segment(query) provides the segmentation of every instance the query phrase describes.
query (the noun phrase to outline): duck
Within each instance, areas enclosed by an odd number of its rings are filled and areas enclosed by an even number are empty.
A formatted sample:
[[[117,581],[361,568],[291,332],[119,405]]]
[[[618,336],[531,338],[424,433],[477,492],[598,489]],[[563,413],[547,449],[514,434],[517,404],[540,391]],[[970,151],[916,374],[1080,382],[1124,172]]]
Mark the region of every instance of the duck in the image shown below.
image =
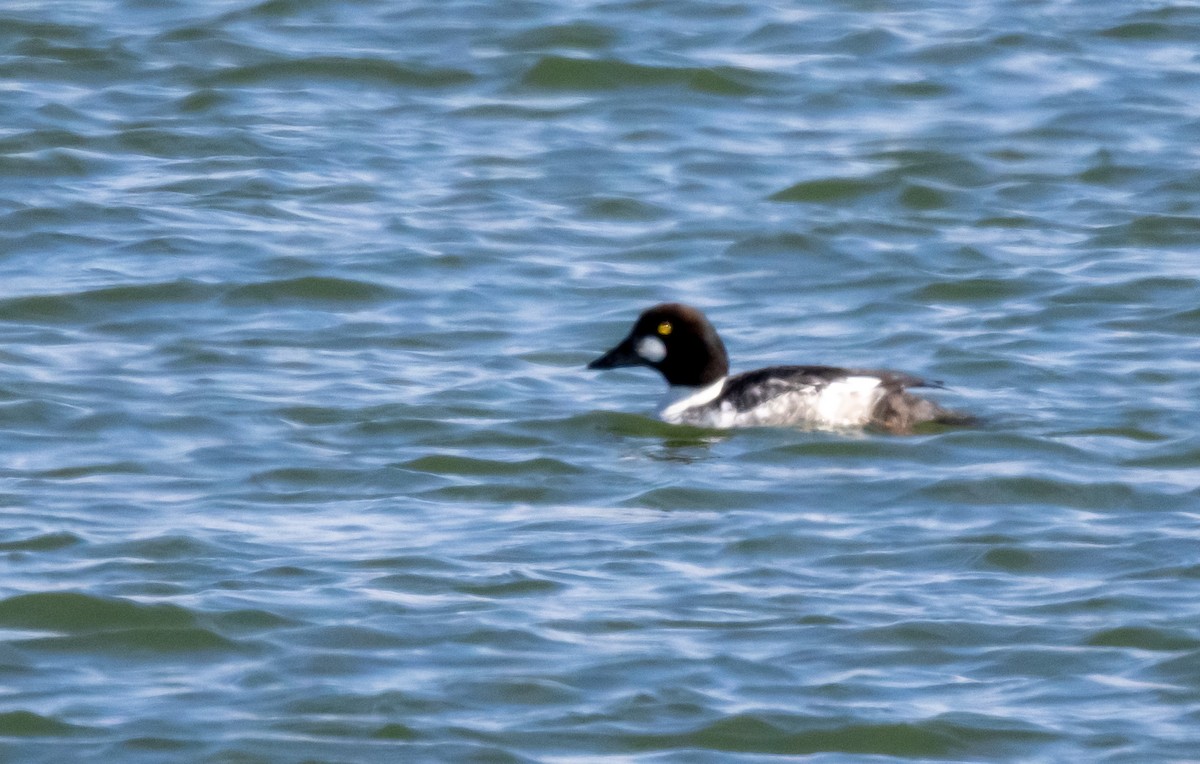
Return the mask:
[[[671,302],[656,305],[642,312],[625,338],[586,366],[593,371],[645,365],[659,372],[669,387],[658,416],[668,423],[715,429],[769,426],[829,430],[868,429],[897,434],[911,434],[918,425],[973,425],[976,418],[944,407],[909,391],[913,388],[945,388],[940,381],[928,381],[901,371],[814,365],[781,365],[730,375],[728,355],[721,337],[702,311],[686,304]]]

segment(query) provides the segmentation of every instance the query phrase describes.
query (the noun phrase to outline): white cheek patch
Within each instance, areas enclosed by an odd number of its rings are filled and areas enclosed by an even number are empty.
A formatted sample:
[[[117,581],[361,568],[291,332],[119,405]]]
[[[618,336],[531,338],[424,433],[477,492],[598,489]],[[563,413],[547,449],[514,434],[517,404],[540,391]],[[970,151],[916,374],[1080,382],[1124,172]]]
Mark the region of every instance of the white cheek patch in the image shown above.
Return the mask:
[[[665,359],[667,355],[667,349],[665,345],[659,338],[652,336],[647,336],[640,339],[636,344],[635,348],[638,355],[650,363],[658,363]]]

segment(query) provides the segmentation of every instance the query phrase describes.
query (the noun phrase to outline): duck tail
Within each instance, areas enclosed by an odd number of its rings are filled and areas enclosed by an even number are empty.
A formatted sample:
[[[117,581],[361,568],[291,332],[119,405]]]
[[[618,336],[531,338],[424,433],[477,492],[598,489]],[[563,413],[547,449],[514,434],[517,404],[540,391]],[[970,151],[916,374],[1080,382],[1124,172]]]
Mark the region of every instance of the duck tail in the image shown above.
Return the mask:
[[[895,434],[911,434],[915,426],[927,423],[948,426],[977,426],[982,423],[979,418],[967,413],[944,408],[931,401],[912,394],[903,389],[892,389],[885,393],[873,410],[870,425],[878,429]]]

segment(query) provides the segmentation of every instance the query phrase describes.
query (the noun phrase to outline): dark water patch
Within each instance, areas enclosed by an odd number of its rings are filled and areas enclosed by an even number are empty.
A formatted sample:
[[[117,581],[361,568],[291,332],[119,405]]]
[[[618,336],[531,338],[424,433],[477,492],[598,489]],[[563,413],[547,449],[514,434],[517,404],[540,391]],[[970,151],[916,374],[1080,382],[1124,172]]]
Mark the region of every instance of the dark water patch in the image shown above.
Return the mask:
[[[201,256],[209,251],[212,245],[201,237],[186,235],[163,235],[161,236],[152,236],[121,243],[116,249],[121,253],[148,255],[154,257],[159,257],[171,255],[182,255]]]
[[[584,635],[595,635],[616,634],[633,631],[644,631],[648,626],[641,621],[606,618],[589,618],[576,620],[553,620],[545,623],[545,627],[559,631]]]
[[[947,83],[929,79],[912,79],[904,81],[890,81],[877,86],[875,90],[885,97],[893,97],[919,99],[929,99],[944,98],[957,92],[955,88]]]
[[[258,2],[252,2],[243,7],[228,12],[222,19],[226,21],[250,19],[257,19],[275,21],[290,18],[303,19],[306,13],[320,6],[320,2],[312,2],[312,0],[262,0]]]
[[[4,230],[0,230],[0,239],[6,240],[12,252],[41,252],[75,248],[82,250],[100,250],[114,246],[114,242],[110,239],[81,232],[52,231],[36,230],[19,233],[28,227],[20,218],[37,217],[37,213],[21,209],[13,212],[0,221],[4,226]]]
[[[663,219],[666,212],[660,208],[637,199],[626,198],[589,199],[582,213],[586,218],[622,221],[651,221]]]
[[[850,438],[839,436],[829,436],[823,433],[814,433],[812,437],[801,441],[772,446],[752,453],[754,461],[763,463],[800,465],[811,459],[826,463],[834,461],[839,464],[869,462],[873,464],[898,456],[896,445],[885,438]]]
[[[1096,248],[1148,247],[1175,247],[1192,245],[1200,235],[1200,216],[1157,214],[1148,214],[1135,217],[1128,222],[1114,224],[1103,226],[1091,237],[1089,244]]]
[[[453,112],[456,116],[487,121],[496,119],[509,120],[531,121],[551,120],[566,117],[579,111],[578,107],[572,103],[556,106],[518,103],[487,103],[464,107]]]
[[[151,580],[122,586],[114,587],[114,593],[131,598],[168,598],[186,596],[188,588],[182,585],[163,580]],[[128,566],[139,573],[166,578],[173,573],[180,573],[191,575],[209,571],[203,569],[207,566],[186,566],[181,570],[177,569],[173,570],[164,565],[143,564]],[[98,574],[103,575],[121,567],[115,564],[95,566],[93,570]]]
[[[298,644],[341,652],[369,651],[404,649],[407,645],[408,636],[361,625],[346,624],[340,624],[307,629],[295,639]]]
[[[245,592],[268,592],[273,591],[296,592],[333,584],[338,578],[328,573],[291,565],[279,565],[266,568],[234,574],[225,571],[211,570],[207,572],[208,579],[217,579],[215,586],[223,591],[232,593]],[[216,614],[206,615],[210,622],[218,625],[222,623]],[[246,616],[252,620],[257,617],[254,610],[248,610]],[[272,615],[264,615],[263,618],[270,619]]]
[[[1192,650],[1183,655],[1172,657],[1161,661],[1153,665],[1151,671],[1163,681],[1186,688],[1191,692],[1195,692],[1195,687],[1200,686],[1200,651]]]
[[[59,631],[70,633],[90,633],[104,629],[187,629],[195,626],[195,616],[184,608],[167,604],[143,604],[123,599],[103,597],[75,592],[47,592],[12,596],[0,601],[0,624],[10,628]]]
[[[404,572],[385,575],[370,579],[367,583],[370,588],[386,591],[401,592],[408,595],[420,595],[435,596],[444,595],[450,592],[457,582],[457,578],[451,575],[436,575],[421,573]]]
[[[771,559],[781,554],[789,555],[811,546],[811,542],[807,539],[795,534],[781,533],[766,534],[740,539],[725,546],[725,554],[754,558]]]
[[[940,758],[977,751],[1017,750],[1055,739],[1057,735],[1019,720],[998,719],[967,714],[954,714],[924,722],[850,723],[822,727],[813,720],[764,714],[738,714],[704,726],[686,734],[629,736],[628,741],[638,751],[682,749],[781,755],[808,755],[828,753],[898,757]]]
[[[88,654],[97,653],[108,653],[118,656],[125,656],[132,653],[171,654],[192,654],[218,651],[223,652],[241,649],[236,643],[210,630],[197,627],[171,628],[141,627],[134,629],[109,629],[82,634],[30,638],[15,640],[17,646],[46,651],[81,652]]]
[[[253,138],[235,130],[214,131],[198,134],[176,126],[130,126],[124,128],[116,138],[121,148],[134,154],[147,157],[206,160],[215,155],[232,156],[254,156],[266,153],[265,146],[255,143]],[[153,181],[148,185],[135,187],[134,192],[164,192],[203,197],[216,197],[220,194],[231,195],[231,191],[247,187],[244,181],[204,177],[183,180]],[[277,194],[282,197],[285,191],[280,187]]]
[[[282,491],[312,488],[324,488],[345,487],[359,485],[365,480],[366,476],[362,471],[353,469],[340,469],[332,467],[281,467],[256,473],[249,479],[255,484],[278,489]]]
[[[1114,438],[1128,440],[1139,443],[1160,443],[1169,439],[1166,435],[1135,425],[1125,426],[1085,428],[1080,430],[1063,433],[1064,436],[1070,436],[1086,438]]]
[[[244,635],[253,634],[300,626],[303,622],[261,609],[243,609],[212,613],[208,617],[220,632]]]
[[[1110,156],[1101,156],[1094,159],[1094,164],[1078,174],[1079,180],[1085,183],[1100,186],[1120,187],[1145,174],[1145,169],[1140,167],[1114,164]]]
[[[946,192],[927,185],[918,185],[914,184],[904,186],[899,195],[899,202],[904,206],[914,210],[933,210],[948,207],[952,202],[952,196]]]
[[[1037,289],[1036,285],[1012,279],[986,278],[963,278],[951,281],[933,282],[919,289],[912,295],[912,299],[924,302],[957,302],[962,303],[991,302],[1019,297],[1029,294]]]
[[[762,73],[729,67],[714,67],[698,69],[688,82],[690,89],[709,95],[734,97],[756,95],[768,92],[767,79]]]
[[[1014,575],[1052,576],[1070,570],[1112,577],[1118,576],[1124,571],[1142,571],[1145,565],[1145,558],[1137,548],[1126,548],[1107,535],[1097,535],[1093,537],[1080,537],[1048,543],[998,544],[977,557],[977,567],[982,570],[999,569]]]
[[[394,722],[390,722],[379,727],[372,732],[370,736],[374,739],[389,741],[412,741],[419,738],[420,734],[417,730],[402,723]]]
[[[729,255],[740,258],[754,256],[774,258],[779,256],[790,257],[823,254],[824,242],[812,236],[795,232],[782,232],[775,234],[757,234],[738,241],[730,245],[726,250]]]
[[[189,197],[188,207],[248,216],[257,219],[283,221],[297,226],[304,225],[310,218],[303,210],[287,201],[305,197],[305,191],[299,191],[280,174],[256,173],[251,175],[235,175],[218,178],[208,177],[196,180],[175,181],[136,188],[138,192],[181,194]]]
[[[451,635],[449,641],[462,645],[482,647],[479,656],[481,665],[487,666],[491,665],[491,656],[496,650],[518,652],[530,651],[534,655],[543,656],[558,646],[558,642],[532,630],[482,627]]]
[[[318,576],[315,572],[306,568],[293,565],[277,565],[257,571],[256,575],[272,578],[298,579]]]
[[[374,558],[362,560],[356,563],[356,567],[372,570],[377,569],[386,569],[432,571],[445,572],[464,571],[465,567],[441,557],[417,555],[402,555],[379,558]]]
[[[1200,563],[1193,565],[1173,565],[1153,567],[1128,575],[1135,580],[1168,580],[1191,579],[1200,579]]]
[[[1200,294],[1200,278],[1172,278],[1159,276],[1145,277],[1131,275],[1126,279],[1106,283],[1082,285],[1047,296],[1048,303],[1070,305],[1094,303],[1108,305],[1125,305],[1143,303],[1151,305],[1176,304],[1180,301]]]
[[[88,38],[92,28],[88,24],[68,23],[64,20],[54,21],[44,18],[28,18],[19,13],[7,12],[4,15],[3,35],[0,39],[0,43],[6,46],[22,40],[34,40],[62,44],[73,43],[77,44]]]
[[[113,40],[102,43],[96,42],[92,29],[84,35],[55,39],[34,35],[18,39],[9,48],[9,56],[0,67],[0,74],[8,78],[15,77],[20,80],[47,83],[63,82],[90,85],[94,87],[106,87],[136,75],[142,68],[136,54],[120,42]]]
[[[969,155],[930,149],[907,149],[887,148],[870,154],[873,161],[887,162],[891,167],[888,174],[895,182],[913,182],[918,181],[951,189],[958,189],[985,186],[994,180],[994,175],[981,163]]]
[[[505,484],[479,484],[453,485],[422,491],[416,494],[426,501],[443,501],[449,503],[482,503],[488,505],[549,505],[565,500],[569,494],[554,486],[514,485]]]
[[[30,154],[52,149],[84,149],[90,140],[87,134],[64,129],[39,129],[17,132],[0,138],[0,156],[9,157],[20,154]]]
[[[42,400],[18,400],[0,404],[0,412],[7,427],[14,431],[25,431],[49,439],[57,439],[53,433],[65,427],[69,427],[81,417],[86,414],[73,405]]]
[[[157,283],[121,285],[70,293],[25,296],[0,300],[0,317],[10,321],[25,321],[37,323],[72,323],[109,317],[118,311],[122,316],[138,311],[169,308],[177,311],[180,305],[194,304],[214,299],[219,293],[219,286],[188,280]]]
[[[357,486],[338,486],[324,490],[317,487],[306,489],[288,489],[278,486],[267,486],[263,491],[247,490],[234,492],[222,497],[232,502],[248,504],[260,503],[267,506],[289,507],[296,511],[302,511],[313,507],[340,502],[348,502],[362,497],[362,493],[357,490]]]
[[[1144,304],[1137,307],[1142,308],[1136,315],[1110,319],[1104,323],[1104,327],[1112,330],[1156,334],[1175,334],[1187,337],[1195,334],[1200,323],[1200,308],[1179,308],[1175,307],[1148,309]]]
[[[548,428],[552,432],[559,431],[579,437],[595,437],[596,432],[620,438],[658,439],[667,444],[682,446],[702,446],[730,436],[728,431],[718,431],[670,424],[653,417],[617,411],[594,411],[557,420],[534,420],[513,425],[522,428],[531,428],[538,433]]]
[[[55,551],[85,543],[82,538],[70,532],[52,532],[40,534],[26,538],[7,541],[0,541],[0,551],[13,552],[40,552]]]
[[[748,96],[758,91],[758,87],[750,83],[759,75],[729,67],[678,67],[643,65],[615,59],[586,59],[552,55],[547,55],[540,58],[523,76],[523,85],[537,88],[597,91],[631,88],[662,88],[668,86],[682,87],[708,94],[722,96]]]
[[[1026,607],[1026,611],[1036,615],[1039,619],[1080,615],[1093,619],[1108,621],[1114,614],[1127,613],[1147,613],[1151,611],[1138,597],[1120,596],[1093,595],[1090,588],[1082,592],[1075,591],[1052,597]]]
[[[879,644],[916,649],[955,649],[976,647],[1012,640],[1026,641],[1029,635],[1020,629],[959,620],[947,621],[904,621],[882,627],[868,629],[860,632],[859,637]],[[929,660],[952,661],[955,657],[947,652],[937,656],[930,654]]]
[[[0,313],[7,321],[23,321],[65,323],[75,323],[80,317],[80,312],[70,299],[58,296],[30,296],[32,297],[11,298],[0,301]]]
[[[122,747],[135,752],[148,752],[152,754],[181,752],[190,749],[198,749],[199,745],[195,742],[181,739],[156,736],[141,736],[122,741]]]
[[[391,289],[378,285],[348,278],[309,276],[243,285],[232,290],[224,297],[227,304],[239,306],[317,305],[335,305],[348,307],[358,304],[372,304],[389,299],[392,295]]]
[[[767,197],[770,201],[821,204],[829,204],[842,203],[860,199],[868,195],[881,192],[887,189],[886,185],[878,179],[842,177],[831,177],[798,182]]]
[[[95,434],[118,431],[134,427],[134,420],[138,417],[135,413],[128,410],[118,411],[90,411],[77,416],[72,423],[72,429],[76,432],[82,434]],[[74,467],[66,467],[67,473],[62,477],[74,477],[71,471]]]
[[[417,437],[414,442],[427,444],[431,447],[455,451],[469,452],[484,449],[502,449],[532,452],[556,442],[550,437],[518,434],[506,429],[487,428],[476,430],[458,430],[455,434],[448,436],[436,436],[426,439]]]
[[[721,511],[750,507],[770,506],[783,498],[767,492],[725,489],[706,488],[690,486],[672,486],[651,489],[619,502],[619,506],[666,510],[698,510]]]
[[[0,737],[54,737],[79,734],[88,731],[88,728],[62,721],[56,718],[24,710],[0,712]]]
[[[853,568],[884,571],[925,570],[946,570],[958,572],[968,569],[980,558],[980,552],[968,545],[937,544],[908,549],[847,552],[831,554],[821,559],[821,564],[841,568]]]
[[[617,40],[618,32],[612,27],[588,22],[579,21],[575,22],[535,27],[512,36],[506,45],[513,51],[530,51],[564,49],[571,50],[596,50],[609,48]]]
[[[544,594],[561,590],[565,588],[562,584],[542,578],[533,577],[523,573],[514,572],[499,576],[487,581],[478,581],[454,587],[456,591],[479,597],[492,598],[515,597]]]
[[[990,216],[981,218],[975,221],[974,225],[983,228],[1021,229],[1032,230],[1044,230],[1048,224],[1046,220],[1037,217],[1025,215],[1003,215],[1001,216]]]
[[[17,238],[15,242],[25,244],[27,249],[38,252],[37,244],[49,241],[74,241],[84,245],[91,241],[98,241],[102,246],[109,243],[108,237],[100,236],[96,232],[110,230],[110,226],[141,225],[143,213],[135,207],[127,205],[116,206],[73,199],[69,202],[65,201],[54,207],[40,206],[22,206],[8,213],[4,219],[7,231],[31,231],[27,238]]]
[[[1091,451],[1073,442],[1049,438],[1043,432],[1036,433],[988,429],[962,428],[944,433],[933,445],[948,449],[972,448],[985,449],[987,454],[998,455],[1020,453],[1032,460],[1039,460],[1047,464],[1059,464],[1077,461],[1085,463],[1094,458]],[[918,455],[926,457],[930,462],[946,457],[947,452],[925,453],[933,451],[929,446],[923,445],[916,449]],[[971,471],[969,467],[962,471],[967,474]]]
[[[934,70],[941,69],[953,70],[958,67],[981,66],[986,60],[1000,55],[1001,51],[994,46],[974,41],[956,41],[926,45],[913,52],[909,57],[912,62]]]
[[[1100,30],[1098,36],[1126,42],[1147,42],[1170,41],[1191,43],[1195,41],[1196,35],[1200,33],[1200,23],[1193,17],[1190,24],[1177,21],[1153,20],[1149,18],[1150,14],[1144,14],[1145,20],[1133,20]],[[1169,9],[1162,9],[1163,13]]]
[[[1193,469],[1200,465],[1200,445],[1174,443],[1168,448],[1164,448],[1160,452],[1125,459],[1121,462],[1124,466],[1141,468],[1171,470],[1182,470]]]
[[[467,679],[460,690],[468,693],[480,702],[501,702],[527,706],[544,706],[554,704],[564,704],[579,701],[582,692],[564,682],[538,678],[514,678],[504,680],[475,680]]]
[[[233,100],[229,94],[213,88],[200,88],[178,100],[176,105],[180,112],[186,114],[200,114],[220,110],[229,106]]]
[[[1089,647],[1106,647],[1127,648],[1152,651],[1191,651],[1200,647],[1200,640],[1186,632],[1176,629],[1130,625],[1101,630],[1089,635],[1084,642]]]
[[[163,562],[192,562],[224,558],[230,549],[204,541],[197,537],[182,535],[160,535],[132,539],[98,547],[95,554],[116,557],[128,557],[133,559]]]
[[[1033,550],[1008,546],[1002,546],[988,551],[982,556],[982,562],[989,566],[1005,570],[1014,573],[1028,573],[1043,572],[1053,569],[1055,565],[1051,558],[1055,556],[1054,550]]]
[[[63,480],[84,480],[97,477],[116,475],[135,475],[150,474],[145,465],[137,462],[125,461],[126,462],[80,465],[76,465],[43,471],[35,474],[39,477]],[[79,422],[77,426],[82,430],[90,429],[88,422]]]
[[[312,427],[347,424],[373,418],[375,413],[366,413],[337,407],[310,405],[292,406],[280,409],[276,412],[280,417],[296,424]]]
[[[578,474],[582,471],[573,465],[555,459],[542,457],[522,460],[505,461],[453,455],[431,455],[417,458],[400,465],[406,469],[440,475],[487,477],[567,475]]]
[[[314,718],[299,720],[281,720],[274,723],[272,727],[275,734],[296,737],[315,743],[336,744],[363,740],[372,736],[374,729],[372,722],[363,720],[319,719]],[[306,761],[328,761],[321,758],[310,758]],[[314,747],[313,754],[317,755]]]
[[[462,762],[466,764],[540,764],[538,759],[515,752],[508,743],[498,744],[464,743],[424,743],[419,741],[408,746],[417,757],[423,757],[430,761],[445,761]]]
[[[931,500],[977,505],[989,504],[1068,507],[1087,510],[1123,509],[1142,504],[1138,491],[1127,483],[1110,481],[1085,483],[1071,482],[1043,477],[1027,476],[1021,477],[1001,476],[992,478],[948,480],[920,490],[919,494]]]
[[[855,29],[836,40],[832,45],[843,52],[871,56],[896,52],[903,48],[905,44],[903,37],[890,29],[877,28]]]
[[[203,79],[203,87],[253,87],[284,84],[310,84],[314,82],[338,82],[370,86],[385,86],[405,88],[433,88],[456,87],[472,82],[475,78],[468,70],[448,68],[428,68],[408,66],[383,59],[340,56],[327,56],[302,59],[283,59],[264,63],[230,67]]]

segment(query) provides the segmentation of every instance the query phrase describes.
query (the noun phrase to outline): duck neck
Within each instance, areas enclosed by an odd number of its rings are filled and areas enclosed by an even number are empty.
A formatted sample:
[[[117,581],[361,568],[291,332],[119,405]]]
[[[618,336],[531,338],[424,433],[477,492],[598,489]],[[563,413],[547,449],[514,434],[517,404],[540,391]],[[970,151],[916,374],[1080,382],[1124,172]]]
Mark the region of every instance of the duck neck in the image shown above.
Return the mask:
[[[669,421],[676,419],[686,410],[709,403],[717,398],[723,390],[727,378],[723,376],[714,381],[704,385],[695,386],[675,385],[670,385],[661,405],[661,415],[664,420]]]

